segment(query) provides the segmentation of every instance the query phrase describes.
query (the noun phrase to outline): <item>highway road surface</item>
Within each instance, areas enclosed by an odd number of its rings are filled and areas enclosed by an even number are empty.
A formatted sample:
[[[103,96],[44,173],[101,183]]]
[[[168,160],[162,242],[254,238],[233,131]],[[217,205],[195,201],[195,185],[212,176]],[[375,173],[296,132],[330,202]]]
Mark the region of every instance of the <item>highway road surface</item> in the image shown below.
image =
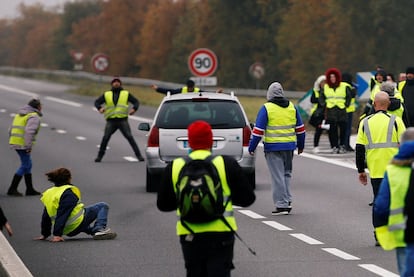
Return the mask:
[[[104,117],[93,109],[94,98],[73,95],[66,93],[68,86],[12,77],[0,76],[0,174],[2,182],[0,188],[0,203],[7,215],[15,233],[13,237],[6,237],[7,241],[33,276],[88,276],[132,276],[171,277],[185,276],[184,264],[178,239],[175,234],[175,213],[162,213],[156,209],[156,194],[145,192],[145,163],[137,162],[129,145],[120,133],[116,133],[112,138],[106,155],[101,163],[94,163],[104,126]],[[279,277],[316,276],[324,277],[371,276],[398,276],[394,252],[386,252],[374,245],[373,228],[371,222],[371,209],[368,205],[372,197],[372,189],[359,184],[353,161],[353,153],[338,155],[329,154],[325,135],[321,143],[322,153],[314,156],[311,151],[311,143],[307,143],[307,151],[302,155],[294,157],[294,170],[291,188],[293,196],[293,210],[289,216],[271,216],[272,206],[269,174],[261,148],[257,152],[256,177],[257,181],[256,202],[248,208],[236,208],[240,237],[258,253],[253,256],[240,241],[236,241],[234,261],[235,269],[231,276],[246,277]],[[40,96],[43,106],[42,126],[33,153],[33,175],[35,188],[43,191],[50,186],[44,173],[57,167],[67,167],[73,172],[73,183],[81,189],[83,202],[87,205],[100,201],[109,202],[109,225],[119,236],[112,241],[95,241],[83,234],[60,243],[31,240],[40,234],[40,223],[42,207],[38,197],[7,197],[6,191],[19,162],[18,157],[8,146],[7,130],[17,109],[28,102],[32,95]],[[145,133],[137,130],[138,122],[150,121],[155,112],[154,108],[142,107],[130,120],[134,136],[143,152],[146,138]],[[24,192],[24,183],[20,183],[19,189]],[[311,141],[313,135],[309,132],[307,142]]]

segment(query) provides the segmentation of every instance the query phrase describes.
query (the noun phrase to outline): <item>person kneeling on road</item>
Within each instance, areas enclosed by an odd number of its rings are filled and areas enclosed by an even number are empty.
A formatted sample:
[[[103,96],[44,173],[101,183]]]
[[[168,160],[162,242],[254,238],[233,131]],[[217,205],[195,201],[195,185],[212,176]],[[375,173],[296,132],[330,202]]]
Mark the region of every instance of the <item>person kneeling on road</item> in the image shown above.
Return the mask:
[[[65,168],[58,168],[45,174],[54,186],[48,189],[42,194],[41,201],[45,206],[42,217],[41,226],[41,236],[35,238],[35,240],[46,240],[51,234],[51,230],[53,227],[53,237],[49,240],[52,242],[59,242],[64,241],[63,235],[71,237],[83,232],[92,236],[96,240],[104,240],[113,239],[118,235],[107,227],[107,218],[109,206],[106,202],[101,202],[85,207],[81,200],[81,193],[78,187],[71,184],[71,172]]]

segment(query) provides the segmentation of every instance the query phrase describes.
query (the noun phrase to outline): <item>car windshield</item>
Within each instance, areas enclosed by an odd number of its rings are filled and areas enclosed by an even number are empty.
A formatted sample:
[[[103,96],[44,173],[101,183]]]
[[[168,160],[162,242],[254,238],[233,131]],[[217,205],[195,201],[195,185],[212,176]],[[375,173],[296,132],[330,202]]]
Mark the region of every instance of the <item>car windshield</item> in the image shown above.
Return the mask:
[[[161,108],[157,118],[156,124],[159,128],[170,129],[186,129],[189,124],[196,120],[205,120],[215,129],[242,128],[246,125],[243,114],[238,103],[234,101],[208,99],[204,101],[194,101],[190,100],[169,101],[165,102]]]

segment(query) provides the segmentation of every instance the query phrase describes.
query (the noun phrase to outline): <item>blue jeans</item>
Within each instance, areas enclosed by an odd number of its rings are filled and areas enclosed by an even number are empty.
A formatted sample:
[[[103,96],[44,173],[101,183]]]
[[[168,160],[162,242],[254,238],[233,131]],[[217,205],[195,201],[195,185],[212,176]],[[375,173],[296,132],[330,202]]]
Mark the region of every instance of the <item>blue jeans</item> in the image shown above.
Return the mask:
[[[21,164],[19,168],[17,169],[16,174],[20,176],[23,176],[27,174],[31,174],[32,164],[31,155],[32,154],[25,151],[27,150],[16,150],[17,154],[18,154],[21,161]]]
[[[410,243],[404,248],[398,248],[396,249],[397,259],[398,268],[401,276],[404,277],[409,277],[414,276],[414,243]]]
[[[265,152],[265,156],[270,173],[271,177],[272,191],[273,201],[276,208],[287,208],[292,200],[292,197],[290,193],[290,182],[292,174],[292,170],[293,150],[287,150],[285,151],[279,151]]]
[[[75,230],[68,234],[68,236],[74,236],[82,232],[90,235],[94,235],[98,231],[104,229],[107,225],[108,210],[109,208],[108,204],[104,202],[101,202],[85,207],[85,211],[84,218],[80,226],[75,229]],[[94,222],[93,226],[91,224]]]

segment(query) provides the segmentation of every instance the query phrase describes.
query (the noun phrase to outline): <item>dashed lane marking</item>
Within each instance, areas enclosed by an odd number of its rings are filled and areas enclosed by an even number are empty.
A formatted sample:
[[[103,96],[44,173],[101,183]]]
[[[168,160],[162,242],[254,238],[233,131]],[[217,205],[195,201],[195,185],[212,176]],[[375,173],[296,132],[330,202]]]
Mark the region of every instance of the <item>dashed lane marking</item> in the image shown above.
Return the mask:
[[[78,140],[85,141],[86,139],[86,137],[80,136],[76,136],[77,141]]]
[[[258,219],[267,218],[250,210],[237,210],[241,213],[251,218],[256,219]]]
[[[261,221],[265,224],[271,227],[281,231],[290,231],[294,229],[291,229],[291,228],[281,224],[275,221]]]
[[[129,156],[124,156],[124,159],[130,162],[136,162],[139,160],[137,158]]]
[[[377,266],[373,264],[360,264],[357,266],[359,266],[371,272],[383,277],[399,277],[400,275],[394,273]]]
[[[341,258],[345,260],[360,260],[360,258],[347,253],[343,251],[336,248],[323,248],[321,249],[331,254]]]
[[[291,233],[293,234],[288,234],[308,244],[313,245],[317,245],[324,244],[324,243],[308,236],[304,234],[298,233]]]

